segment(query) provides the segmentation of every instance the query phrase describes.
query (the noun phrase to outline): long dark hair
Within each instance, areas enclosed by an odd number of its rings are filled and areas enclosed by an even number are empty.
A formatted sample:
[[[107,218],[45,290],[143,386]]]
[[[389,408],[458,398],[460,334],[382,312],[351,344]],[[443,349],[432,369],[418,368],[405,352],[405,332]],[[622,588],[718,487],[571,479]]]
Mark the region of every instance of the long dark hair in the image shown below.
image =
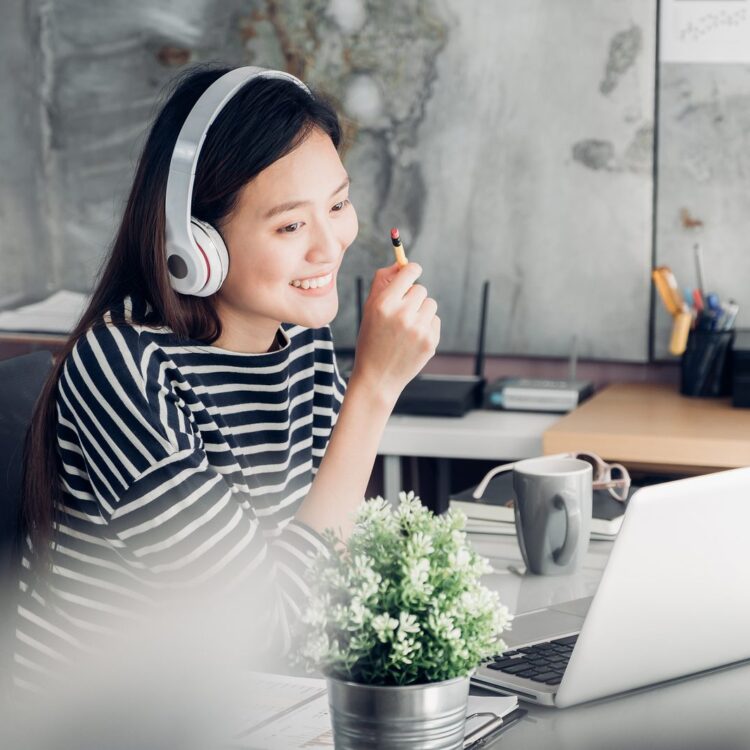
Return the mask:
[[[37,558],[47,558],[57,508],[61,507],[60,466],[56,437],[57,421],[56,403],[59,378],[66,358],[79,338],[89,329],[102,323],[102,315],[129,295],[146,301],[152,309],[144,323],[170,327],[178,336],[212,343],[221,335],[221,326],[211,298],[187,297],[173,291],[169,282],[165,253],[165,193],[170,160],[181,126],[199,98],[228,68],[202,67],[191,69],[177,79],[152,126],[141,155],[119,229],[101,271],[90,303],[60,354],[38,400],[26,440],[23,483],[22,526]],[[316,94],[311,96],[293,82],[270,78],[253,78],[227,104],[209,129],[197,165],[192,200],[192,215],[220,229],[237,203],[241,189],[263,170],[296,147],[316,127],[328,134],[338,149],[341,138],[340,124],[332,105]]]

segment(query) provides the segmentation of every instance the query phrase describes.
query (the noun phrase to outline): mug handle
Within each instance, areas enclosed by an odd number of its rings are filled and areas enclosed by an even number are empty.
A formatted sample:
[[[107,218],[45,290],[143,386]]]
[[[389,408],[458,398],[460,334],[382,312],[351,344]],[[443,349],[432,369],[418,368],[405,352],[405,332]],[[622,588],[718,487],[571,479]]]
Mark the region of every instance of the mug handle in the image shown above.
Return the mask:
[[[575,497],[572,492],[565,490],[563,492],[556,494],[553,500],[553,504],[555,508],[564,510],[566,519],[566,532],[564,542],[562,546],[553,552],[552,556],[555,563],[561,566],[567,565],[570,561],[576,549],[580,532],[581,519],[580,508],[574,503]]]

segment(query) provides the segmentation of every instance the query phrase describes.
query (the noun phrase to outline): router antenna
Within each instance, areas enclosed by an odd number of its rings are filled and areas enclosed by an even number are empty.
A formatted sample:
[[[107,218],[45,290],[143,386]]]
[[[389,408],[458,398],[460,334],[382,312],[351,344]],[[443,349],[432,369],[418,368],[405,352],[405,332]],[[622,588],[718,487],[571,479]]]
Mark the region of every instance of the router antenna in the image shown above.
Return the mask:
[[[479,336],[475,364],[475,376],[482,379],[484,371],[485,349],[486,327],[487,312],[489,291],[489,281],[485,280],[483,285],[480,315]]]
[[[357,319],[357,334],[361,328],[363,313],[363,279],[361,276],[357,276],[355,280],[356,286]]]

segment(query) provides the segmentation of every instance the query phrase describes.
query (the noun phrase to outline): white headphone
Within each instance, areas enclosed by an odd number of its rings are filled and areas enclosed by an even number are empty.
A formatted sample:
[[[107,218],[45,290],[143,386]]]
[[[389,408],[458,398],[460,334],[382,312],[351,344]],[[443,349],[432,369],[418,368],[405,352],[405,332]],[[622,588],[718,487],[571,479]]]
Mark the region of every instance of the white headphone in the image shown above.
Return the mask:
[[[227,249],[218,231],[209,224],[191,216],[192,195],[195,173],[201,149],[210,125],[235,93],[254,77],[285,79],[297,84],[309,94],[309,90],[302,81],[285,72],[249,66],[235,69],[217,79],[200,97],[190,112],[181,129],[171,158],[166,191],[166,252],[171,286],[179,293],[204,297],[216,293],[227,276],[229,261]]]

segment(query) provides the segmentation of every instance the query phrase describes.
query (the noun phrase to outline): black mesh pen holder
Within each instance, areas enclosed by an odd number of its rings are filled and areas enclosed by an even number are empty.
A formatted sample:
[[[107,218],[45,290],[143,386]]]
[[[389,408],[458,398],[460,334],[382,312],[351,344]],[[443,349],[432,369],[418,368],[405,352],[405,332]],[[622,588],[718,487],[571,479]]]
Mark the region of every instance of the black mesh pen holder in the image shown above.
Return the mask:
[[[731,355],[734,336],[734,330],[724,331],[706,331],[692,330],[689,335],[686,349],[682,356],[681,365],[681,382],[680,391],[683,395],[697,397],[721,397],[731,395]]]

